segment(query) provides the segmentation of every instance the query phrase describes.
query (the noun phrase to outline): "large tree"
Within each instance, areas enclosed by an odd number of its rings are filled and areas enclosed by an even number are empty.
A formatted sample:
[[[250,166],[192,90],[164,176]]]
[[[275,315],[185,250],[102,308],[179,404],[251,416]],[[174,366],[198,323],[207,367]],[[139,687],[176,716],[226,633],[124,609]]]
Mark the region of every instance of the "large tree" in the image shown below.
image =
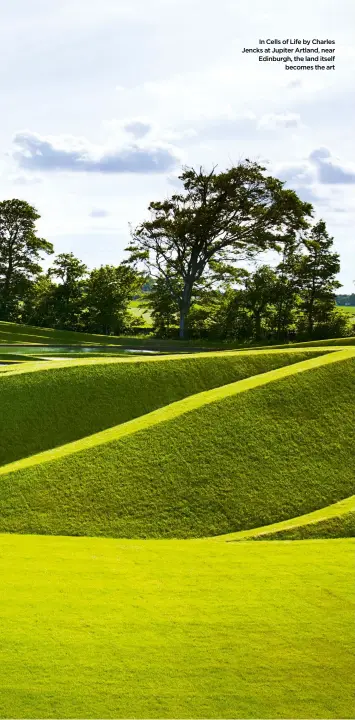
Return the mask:
[[[173,296],[178,302],[180,318],[180,338],[184,337],[187,318],[196,284],[225,276],[236,263],[253,258],[258,253],[269,248],[277,248],[289,234],[304,230],[307,226],[307,219],[312,213],[312,206],[301,201],[294,191],[284,189],[281,181],[265,174],[265,168],[254,162],[247,160],[225,172],[217,173],[215,167],[208,175],[202,170],[184,169],[180,178],[183,185],[183,191],[162,202],[152,202],[149,207],[151,219],[144,222],[131,232],[131,242],[127,250],[131,253],[128,262],[144,263],[152,277],[163,276]]]
[[[301,294],[303,309],[307,319],[307,330],[310,337],[312,337],[315,321],[325,322],[333,310],[335,303],[335,291],[342,285],[336,278],[340,270],[340,261],[338,253],[333,251],[333,238],[328,235],[325,221],[320,220],[306,235],[303,241],[306,252],[300,257],[298,265],[299,284],[301,289]]]
[[[24,297],[31,283],[41,271],[41,267],[39,263],[42,254],[53,254],[53,247],[51,243],[37,236],[35,224],[40,217],[35,208],[24,201],[15,199],[0,202],[0,319],[11,319],[18,304]]]

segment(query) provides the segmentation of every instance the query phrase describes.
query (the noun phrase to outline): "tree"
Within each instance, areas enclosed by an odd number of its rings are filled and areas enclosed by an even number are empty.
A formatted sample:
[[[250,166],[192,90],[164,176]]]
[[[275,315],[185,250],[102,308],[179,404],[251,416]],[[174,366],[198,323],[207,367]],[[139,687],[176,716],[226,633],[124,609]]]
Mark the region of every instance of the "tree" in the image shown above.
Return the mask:
[[[60,283],[56,284],[52,297],[52,311],[54,319],[54,327],[71,330],[79,330],[83,329],[83,315],[85,292],[85,288],[84,279],[88,272],[86,265],[76,258],[73,253],[62,253],[57,256],[53,263],[52,267],[48,272],[49,276],[60,280]]]
[[[53,282],[48,272],[45,274],[40,274],[31,285],[25,297],[23,306],[22,321],[27,324],[42,327],[56,327],[55,302],[55,295],[57,286]]]
[[[0,202],[0,318],[7,320],[11,318],[21,300],[24,296],[31,283],[42,270],[39,262],[42,253],[47,254],[53,254],[53,245],[44,239],[37,237],[35,223],[41,217],[34,208],[25,201],[14,199]]]
[[[283,245],[281,262],[276,267],[277,282],[276,291],[276,319],[275,326],[277,341],[285,340],[293,323],[296,309],[299,303],[299,279],[297,270],[300,254],[301,238],[293,234],[288,237]]]
[[[129,302],[141,287],[142,279],[135,271],[126,265],[115,266],[108,265],[92,270],[86,284],[86,320],[87,328],[92,332],[106,334],[118,334],[124,331],[130,321],[128,313]]]
[[[246,308],[250,309],[254,322],[254,334],[256,340],[260,340],[262,336],[262,320],[266,317],[269,308],[276,303],[277,299],[278,281],[276,273],[270,266],[263,265],[246,279],[245,288],[243,295],[243,301]]]
[[[186,320],[190,307],[195,286],[202,280],[213,282],[214,278],[228,273],[231,267],[242,260],[249,260],[262,250],[279,247],[278,243],[289,233],[298,231],[307,227],[306,218],[312,214],[312,206],[301,201],[294,191],[284,189],[281,181],[263,174],[266,168],[248,160],[224,172],[216,173],[215,168],[207,175],[202,168],[198,171],[186,167],[180,177],[184,187],[184,193],[177,194],[162,202],[152,202],[149,207],[152,218],[131,231],[131,242],[127,249],[131,253],[128,262],[135,263],[143,262],[151,275],[164,277],[172,295],[178,301],[180,320],[180,338],[184,337]],[[180,289],[176,295],[176,285]]]
[[[302,304],[307,320],[307,330],[310,337],[312,337],[315,323],[318,319],[322,322],[326,322],[327,318],[334,308],[335,300],[335,290],[342,285],[335,279],[340,270],[340,259],[337,253],[332,252],[333,238],[329,236],[324,220],[320,220],[303,239],[306,252],[299,260],[298,271],[301,289]]]
[[[172,328],[176,327],[178,320],[179,307],[176,298],[178,291],[178,287],[173,295],[171,292],[171,283],[175,281],[172,277],[171,282],[168,286],[164,276],[160,276],[154,283],[145,302],[150,308],[154,331],[161,337],[169,335]]]

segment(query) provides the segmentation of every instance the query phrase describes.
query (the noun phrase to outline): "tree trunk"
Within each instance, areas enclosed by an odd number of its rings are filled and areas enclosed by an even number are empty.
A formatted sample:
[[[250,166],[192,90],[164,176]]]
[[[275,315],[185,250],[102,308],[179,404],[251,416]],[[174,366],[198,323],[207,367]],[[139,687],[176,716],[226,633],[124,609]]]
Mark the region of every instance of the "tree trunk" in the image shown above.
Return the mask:
[[[186,319],[188,312],[190,308],[191,298],[191,293],[192,289],[189,282],[185,281],[184,289],[183,292],[180,304],[180,316],[179,339],[185,339]]]
[[[258,342],[261,338],[261,315],[260,311],[254,311],[255,325],[255,337]]]
[[[184,339],[185,335],[185,311],[182,309],[180,309],[180,320],[179,333],[179,337],[180,339]]]

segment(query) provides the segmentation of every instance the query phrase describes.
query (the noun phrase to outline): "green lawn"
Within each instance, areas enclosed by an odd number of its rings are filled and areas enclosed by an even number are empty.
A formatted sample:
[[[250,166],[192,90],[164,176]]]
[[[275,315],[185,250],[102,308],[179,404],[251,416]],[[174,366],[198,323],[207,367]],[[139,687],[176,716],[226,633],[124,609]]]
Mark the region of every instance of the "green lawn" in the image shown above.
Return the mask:
[[[354,717],[354,639],[354,543],[347,540],[306,541],[289,543],[215,543],[211,541],[129,541],[1,535],[0,654],[0,710],[2,718],[296,718],[349,719]]]
[[[263,354],[251,351],[247,354],[234,352],[124,359],[87,359],[83,361],[24,363],[16,367],[3,366],[0,378],[0,465],[80,438],[127,421],[190,395],[279,367],[297,362],[313,354],[305,351],[274,351]]]
[[[180,341],[176,339],[166,340],[143,336],[108,336],[49,329],[4,322],[0,321],[0,344],[52,345],[56,346],[63,345],[107,345],[134,348],[142,348],[140,347],[166,349],[173,348],[179,350],[186,348],[237,349],[248,348],[248,345],[237,343],[223,343],[200,339]],[[355,337],[306,342],[304,343],[288,344],[288,347],[328,345],[346,345],[355,343]],[[284,348],[285,344],[271,346],[277,348]]]
[[[138,317],[143,316],[143,321],[142,326],[149,327],[153,326],[152,318],[150,309],[146,305],[142,304],[142,300],[137,299],[130,302],[129,309],[131,313],[134,317]]]
[[[350,314],[355,315],[355,306],[338,306],[336,307]]]
[[[355,408],[353,401],[353,390],[355,379],[355,357],[352,349],[302,362],[195,395],[98,434],[48,452],[0,468],[0,528],[5,531],[56,534],[126,537],[189,537],[218,535],[274,523],[316,510],[354,494],[354,442]],[[175,360],[175,367],[182,365],[183,361]],[[155,366],[164,366],[165,361],[158,361]]]

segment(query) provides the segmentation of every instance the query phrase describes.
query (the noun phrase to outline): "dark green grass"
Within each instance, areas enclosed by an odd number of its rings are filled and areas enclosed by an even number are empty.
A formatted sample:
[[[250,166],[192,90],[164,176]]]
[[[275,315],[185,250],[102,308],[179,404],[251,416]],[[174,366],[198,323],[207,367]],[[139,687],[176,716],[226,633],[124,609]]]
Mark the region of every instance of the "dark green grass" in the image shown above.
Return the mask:
[[[257,346],[257,343],[244,344],[233,342],[216,342],[202,339],[194,340],[161,339],[150,336],[108,336],[57,330],[2,322],[0,320],[0,343],[6,344],[69,345],[84,344],[93,345],[109,345],[127,347],[168,349],[173,348],[177,350],[185,348],[228,349],[240,349]],[[292,347],[332,345],[350,345],[355,343],[355,337],[347,337],[328,340],[312,341],[302,343],[261,346],[259,347]]]
[[[83,437],[126,421],[193,394],[308,358],[310,353],[290,353],[247,354],[229,354],[213,356],[186,356],[178,358],[131,360],[124,362],[89,360],[87,364],[69,363],[65,368],[48,364],[33,372],[21,367],[21,372],[0,374],[0,465]]]
[[[61,344],[65,345],[86,343],[93,344],[122,344],[122,338],[112,336],[95,335],[91,334],[57,330],[16,324],[14,323],[0,322],[0,343],[9,344],[13,343],[38,344],[52,344],[56,345]]]
[[[345,499],[307,514],[269,525],[226,535],[219,536],[217,540],[223,542],[230,542],[250,540],[266,540],[316,538],[338,538],[355,536],[355,494]]]
[[[354,719],[355,634],[354,613],[354,544],[350,541],[309,541],[289,543],[216,543],[209,541],[124,541],[71,538],[1,536],[0,651],[0,711],[3,718],[241,718]]]
[[[31,357],[24,353],[11,353],[7,352],[5,353],[0,353],[0,363],[8,364],[13,363],[26,362],[36,360],[40,360],[43,358],[31,355]]]
[[[48,462],[40,460],[30,467],[17,470],[5,469],[0,481],[0,528],[5,531],[59,534],[101,535],[123,537],[186,537],[216,535],[266,525],[310,512],[354,494],[355,464],[354,432],[355,414],[353,395],[355,376],[355,358],[334,361],[329,355],[324,365],[209,404],[116,440],[92,446]],[[270,374],[271,378],[283,372],[275,370]]]

